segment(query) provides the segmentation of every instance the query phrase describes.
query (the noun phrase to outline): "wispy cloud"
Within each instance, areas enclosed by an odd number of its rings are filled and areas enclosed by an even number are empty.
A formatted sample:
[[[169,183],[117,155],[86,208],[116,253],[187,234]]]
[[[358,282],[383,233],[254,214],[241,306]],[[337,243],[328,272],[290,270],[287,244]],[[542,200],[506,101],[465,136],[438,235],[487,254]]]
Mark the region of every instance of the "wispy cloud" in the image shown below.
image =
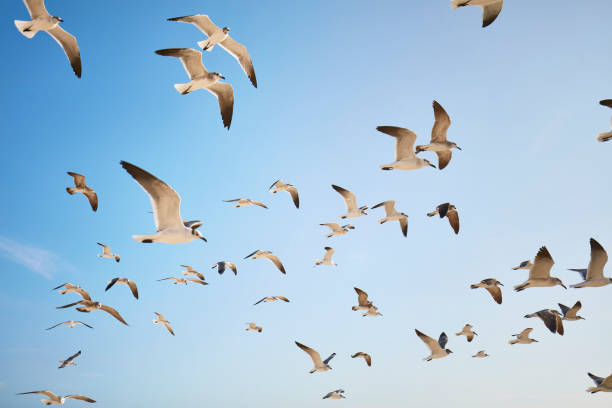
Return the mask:
[[[6,258],[16,263],[20,264],[47,279],[51,279],[53,273],[57,270],[60,259],[57,255],[50,251],[32,246],[25,245],[4,237],[0,236],[0,257]]]

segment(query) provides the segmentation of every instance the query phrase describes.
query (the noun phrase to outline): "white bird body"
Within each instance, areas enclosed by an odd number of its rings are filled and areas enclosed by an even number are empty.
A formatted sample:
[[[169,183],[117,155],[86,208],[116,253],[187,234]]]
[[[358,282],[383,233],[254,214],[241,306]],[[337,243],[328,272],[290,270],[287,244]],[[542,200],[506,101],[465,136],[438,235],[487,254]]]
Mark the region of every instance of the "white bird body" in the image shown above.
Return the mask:
[[[341,226],[337,223],[327,223],[323,224],[319,224],[322,226],[326,226],[328,227],[333,231],[325,236],[329,238],[333,236],[340,236],[346,234],[350,229],[354,229],[356,228],[352,225],[348,224]]]
[[[514,344],[530,344],[534,342],[538,342],[537,340],[530,338],[529,339],[529,335],[533,329],[534,328],[526,328],[528,329],[524,329],[521,333],[512,335],[517,338],[509,340],[509,344],[513,345]]]
[[[368,294],[364,291],[356,287],[354,287],[354,289],[358,296],[358,305],[356,306],[352,306],[352,311],[364,310],[369,312],[372,309],[377,310],[376,306],[374,306],[373,302],[368,299]]]
[[[342,196],[345,202],[347,213],[341,216],[342,219],[359,217],[368,214],[364,211],[369,208],[367,206],[357,207],[356,196],[350,191],[336,185],[332,184],[332,188]]]
[[[612,283],[612,278],[606,277],[603,275],[604,271],[604,267],[608,260],[608,256],[604,248],[595,240],[591,237],[590,242],[591,252],[590,261],[587,269],[569,269],[580,273],[584,280],[583,282],[569,286],[572,288],[595,287],[600,287],[608,285]]]
[[[153,320],[154,325],[155,324],[160,324],[160,323],[167,329],[170,334],[174,336],[175,335],[169,321],[165,319],[164,315],[156,312],[154,312],[157,317],[157,318]]]
[[[218,28],[211,34],[207,40],[199,41],[198,46],[204,50],[210,52],[212,51],[215,45],[225,40],[229,35],[229,28],[226,27],[222,28]]]
[[[120,262],[120,256],[116,254],[111,253],[111,248],[108,246],[101,243],[96,243],[99,245],[103,248],[103,253],[99,254],[97,254],[97,256],[102,258],[113,259],[117,262]]]
[[[415,332],[420,339],[425,343],[430,350],[431,354],[423,359],[424,361],[428,361],[445,357],[453,352],[449,349],[445,349],[448,339],[447,335],[443,331],[441,334],[438,341],[428,336],[416,329],[415,328]]]
[[[309,355],[312,360],[314,365],[313,369],[309,371],[309,373],[320,372],[325,372],[330,370],[333,368],[328,364],[331,359],[335,358],[336,353],[332,353],[326,360],[322,360],[320,354],[315,350],[296,341],[295,340],[295,344]]]
[[[370,306],[365,313],[362,313],[362,316],[366,317],[369,316],[374,317],[379,316],[383,316],[382,313],[379,312],[377,307],[373,306]]]
[[[483,13],[482,17],[483,21],[482,28],[486,27],[492,23],[497,17],[501,11],[503,6],[503,0],[451,0],[451,5],[452,9],[456,9],[460,7],[469,6],[473,5],[478,6],[482,9]]]
[[[315,262],[315,266],[320,265],[333,266],[337,266],[336,262],[332,260],[332,257],[335,252],[334,248],[329,247],[325,247],[326,252],[323,258],[324,259],[317,259]]]
[[[414,150],[414,146],[417,136],[412,130],[394,126],[380,126],[376,129],[381,132],[396,138],[395,154],[396,160],[392,163],[381,165],[379,169],[386,170],[391,170],[395,169],[400,170],[414,170],[429,166],[436,167],[427,160],[417,156]]]
[[[542,246],[539,250],[529,271],[529,276],[528,280],[514,287],[515,291],[518,292],[531,287],[552,287],[559,285],[566,289],[566,287],[560,279],[555,277],[550,276],[550,271],[554,263],[554,262],[549,252],[545,246]]]
[[[244,258],[245,259],[249,258],[254,259],[263,258],[267,259],[273,263],[281,273],[286,274],[285,268],[279,258],[270,251],[256,250],[251,253]]]

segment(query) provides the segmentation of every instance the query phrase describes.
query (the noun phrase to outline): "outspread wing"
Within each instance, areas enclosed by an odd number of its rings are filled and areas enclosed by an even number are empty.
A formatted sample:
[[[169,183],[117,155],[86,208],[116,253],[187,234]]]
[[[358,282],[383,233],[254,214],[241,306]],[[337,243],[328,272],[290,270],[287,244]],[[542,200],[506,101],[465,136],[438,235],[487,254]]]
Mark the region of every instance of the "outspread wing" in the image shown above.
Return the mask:
[[[96,401],[86,396],[78,395],[68,395],[64,398],[76,399],[84,401],[91,403],[95,403]]]
[[[191,80],[206,75],[208,72],[203,64],[201,52],[197,50],[188,48],[171,48],[167,49],[156,50],[155,53],[159,55],[179,58],[184,67],[184,68]]]
[[[127,283],[134,297],[137,299],[139,298],[137,285],[136,284],[134,281],[128,280]]]
[[[434,124],[432,128],[431,137],[431,143],[447,142],[447,131],[450,126],[451,122],[450,118],[447,113],[444,109],[438,102],[434,100],[432,106],[433,104],[434,116]],[[443,168],[441,164],[440,163],[440,168]]]
[[[315,366],[324,364],[323,363],[320,354],[315,350],[296,341],[295,340],[295,344],[308,354],[312,360]]]
[[[564,316],[567,316],[567,314],[570,309],[568,306],[558,303],[558,305],[560,308]]]
[[[296,208],[299,208],[299,196],[297,188],[294,186],[290,186],[287,191],[290,193],[292,200]]]
[[[328,364],[336,355],[336,353],[332,353],[328,358],[323,361],[324,364]]]
[[[448,337],[445,332],[442,332],[439,338],[438,343],[442,349],[444,349],[448,341]]]
[[[503,6],[503,0],[498,0],[497,2],[484,5],[481,6],[483,13],[483,23],[482,28],[486,27],[492,23],[497,17],[501,11]]]
[[[101,305],[100,308],[100,310],[102,310],[108,313],[114,317],[122,323],[126,325],[128,325],[126,322],[117,311],[113,308],[105,305]]]
[[[437,151],[436,153],[438,157],[438,168],[441,170],[445,168],[448,164],[450,161],[452,157],[452,151],[448,150],[444,151]]]
[[[332,185],[332,188],[342,196],[345,202],[346,207],[348,212],[356,211],[357,209],[356,196],[351,192],[343,188],[336,185]]]
[[[487,286],[486,289],[497,303],[500,304],[502,303],[502,294],[501,290],[498,286],[494,285],[495,286]]]
[[[534,328],[526,328],[520,333],[519,333],[517,337],[520,338],[524,339],[528,338],[529,335],[533,329]]]
[[[204,88],[213,94],[217,97],[221,115],[224,126],[229,130],[231,123],[233,114],[234,100],[234,95],[232,86],[230,84],[222,82],[216,82],[211,86]]]
[[[603,106],[608,106],[606,107],[612,108],[612,99],[607,99],[599,101],[599,104]]]
[[[58,25],[53,28],[46,31],[56,40],[56,41],[62,48],[68,58],[73,70],[77,77],[81,78],[81,72],[82,70],[80,53],[76,38]]]
[[[404,217],[399,220],[399,223],[404,237],[407,237],[408,227],[408,218],[406,217]]]
[[[588,373],[588,376],[593,380],[596,385],[596,386],[600,386],[604,380],[604,378],[597,376],[591,373]]]
[[[271,261],[283,274],[286,274],[285,268],[277,256],[272,254],[266,254],[265,257]]]
[[[454,230],[455,234],[458,234],[460,225],[459,223],[459,219],[458,212],[453,209],[448,211],[446,215],[453,230]]]
[[[550,271],[554,263],[554,262],[549,252],[545,246],[544,246],[539,249],[529,273],[529,279],[545,279],[550,277]]]
[[[48,16],[49,14],[45,7],[44,0],[24,0],[24,4],[25,4],[32,19],[33,20],[39,17],[44,16]]]
[[[238,61],[246,75],[248,76],[252,83],[255,88],[257,88],[257,81],[251,59],[246,47],[228,36],[225,40],[218,44],[227,51]]]
[[[82,175],[74,172],[68,172],[66,173],[72,177],[73,177],[74,181],[75,187],[83,188],[87,187],[85,181],[85,176]]]
[[[408,129],[392,126],[380,126],[376,129],[383,133],[387,134],[396,138],[395,155],[396,160],[411,158],[415,157],[414,146],[417,137],[416,133]]]
[[[441,352],[442,348],[441,349],[439,342],[434,339],[428,336],[416,329],[415,328],[415,332],[420,339],[425,343],[432,353],[432,354],[436,352]]]
[[[541,310],[543,311],[538,311],[536,314],[544,323],[547,328],[554,334],[557,330],[557,324],[556,315],[546,310]]]
[[[331,261],[332,257],[335,252],[335,251],[333,248],[329,247],[325,247],[326,252],[324,255],[323,259],[326,261]]]
[[[589,264],[587,270],[586,280],[595,279],[599,279],[603,278],[603,271],[604,267],[608,260],[607,254],[604,248],[595,240],[592,237],[590,240],[591,252],[591,256]]]
[[[16,395],[35,394],[41,394],[45,395],[53,400],[59,400],[59,398],[57,395],[50,391],[46,390],[41,390],[39,391],[35,391],[19,393]]]
[[[168,21],[173,21],[184,22],[193,24],[201,31],[208,36],[221,28],[215,25],[207,15],[197,14],[199,15],[193,15],[171,18],[168,19]]]
[[[364,291],[356,287],[354,287],[354,289],[356,292],[358,296],[358,301],[359,305],[364,306],[366,306],[370,304],[370,303],[368,300],[368,294]]]

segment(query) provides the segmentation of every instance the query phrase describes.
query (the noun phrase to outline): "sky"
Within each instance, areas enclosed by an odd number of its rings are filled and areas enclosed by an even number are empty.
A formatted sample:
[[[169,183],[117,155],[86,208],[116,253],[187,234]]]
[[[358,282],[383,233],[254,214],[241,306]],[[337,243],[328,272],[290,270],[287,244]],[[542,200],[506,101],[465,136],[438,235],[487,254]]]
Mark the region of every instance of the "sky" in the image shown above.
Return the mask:
[[[0,289],[0,407],[39,407],[38,396],[15,396],[19,392],[48,389],[61,395],[84,394],[96,400],[99,407],[311,407],[315,406],[456,407],[609,407],[610,395],[584,392],[592,383],[586,372],[606,377],[612,372],[611,287],[578,289],[536,288],[514,294],[511,287],[522,282],[528,273],[510,269],[546,245],[555,261],[552,273],[569,286],[581,278],[566,268],[587,267],[590,237],[612,249],[611,192],[604,177],[612,170],[611,145],[596,142],[596,134],[609,130],[611,112],[596,102],[611,97],[610,1],[592,0],[587,7],[568,1],[507,1],[497,21],[483,30],[478,7],[452,10],[448,1],[315,1],[130,1],[87,2],[46,0],[47,10],[63,18],[62,27],[78,38],[83,64],[83,78],[76,79],[63,52],[45,32],[28,39],[17,32],[13,19],[28,20],[28,12],[20,0],[1,1],[1,134],[0,267],[5,283]],[[188,80],[178,60],[153,54],[159,48],[194,47],[205,37],[192,26],[167,21],[167,17],[206,13],[219,26],[230,26],[232,37],[249,48],[260,88],[254,89],[234,59],[218,47],[203,56],[207,69],[222,73],[234,88],[236,106],[230,131],[223,128],[215,98],[203,89],[182,97],[172,86]],[[155,232],[148,196],[118,163],[127,160],[161,178],[181,195],[183,218],[205,221],[200,230],[208,240],[176,245],[136,243],[130,235]],[[381,171],[378,166],[394,160],[394,139],[375,130],[379,125],[405,126],[418,134],[417,144],[427,143],[433,121],[432,100],[440,102],[453,120],[447,136],[461,147],[445,170]],[[357,228],[344,236],[325,239],[328,230],[318,224],[339,221],[345,206],[331,183],[354,191],[361,206],[394,199],[398,210],[409,214],[409,234],[404,238],[396,222],[379,225],[383,209],[368,210],[368,215],[350,220]],[[538,319],[523,319],[525,314],[582,300],[584,321],[567,322],[564,337],[551,334]],[[50,289],[65,282],[81,285],[93,298],[120,311],[129,328],[102,312],[84,313],[55,307],[80,299],[76,294],[61,295]],[[449,335],[450,357],[430,362],[421,361],[430,352],[414,333],[415,327],[436,339],[443,330]],[[83,195],[69,196],[64,189],[73,183],[66,171],[81,172],[100,198],[99,210],[93,213]],[[184,263],[205,274],[209,286],[181,286],[155,280],[179,274]],[[307,374],[313,363],[293,342],[299,341],[327,355],[336,352],[330,372]],[[460,212],[461,232],[455,236],[446,221],[425,216],[442,202],[452,202]],[[384,316],[364,318],[349,308],[357,303],[354,285],[366,291]],[[503,283],[503,304],[498,306],[484,290],[471,290],[468,285],[493,276]],[[300,189],[300,209],[294,208],[288,193],[268,194],[267,188],[279,177]],[[285,276],[266,260],[242,259],[256,249],[272,250],[286,266]],[[123,284],[104,292],[108,280],[125,276],[137,282],[141,299],[135,300]],[[511,335],[529,327],[538,344],[509,346]],[[237,262],[238,274],[218,275],[210,266],[221,259]],[[328,245],[335,248],[337,267],[313,266]],[[221,200],[248,197],[270,206],[235,208]],[[98,258],[98,242],[106,243],[121,256],[121,262]],[[43,329],[68,319],[82,320],[95,327]],[[468,322],[479,335],[471,344],[454,335]],[[163,313],[173,326],[176,336],[153,324],[154,312]],[[58,370],[56,362],[82,349],[75,366]],[[286,295],[292,302],[253,305],[259,298]],[[348,398],[338,401],[321,400],[323,395],[342,387]],[[372,354],[373,367],[349,356],[359,350]],[[245,332],[245,321],[262,325],[263,333]],[[491,357],[475,360],[471,356],[484,348]],[[437,164],[434,153],[422,155]]]

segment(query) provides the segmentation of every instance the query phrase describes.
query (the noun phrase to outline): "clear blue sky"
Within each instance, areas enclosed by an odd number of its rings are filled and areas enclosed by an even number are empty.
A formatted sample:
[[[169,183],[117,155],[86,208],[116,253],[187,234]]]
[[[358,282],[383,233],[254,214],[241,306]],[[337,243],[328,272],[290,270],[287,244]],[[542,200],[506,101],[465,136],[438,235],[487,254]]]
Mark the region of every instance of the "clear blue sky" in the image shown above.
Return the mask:
[[[84,76],[77,80],[60,48],[44,32],[29,40],[18,33],[12,21],[29,17],[20,0],[1,1],[1,136],[0,267],[5,281],[0,290],[0,407],[40,407],[37,396],[14,396],[18,392],[47,388],[60,394],[81,393],[98,400],[97,407],[310,407],[328,404],[356,407],[475,407],[610,406],[610,394],[587,395],[587,370],[606,377],[612,370],[611,287],[565,291],[560,287],[511,292],[527,273],[509,269],[547,245],[556,263],[552,273],[570,285],[580,278],[565,268],[587,266],[590,236],[612,251],[609,178],[612,145],[596,143],[596,133],[609,129],[611,111],[596,102],[611,97],[610,2],[507,1],[497,21],[482,30],[480,10],[473,7],[452,11],[448,1],[308,1],[209,2],[195,1],[47,1],[48,10],[66,21],[61,25],[79,38]],[[234,87],[236,101],[231,131],[223,130],[215,98],[203,90],[181,97],[171,85],[187,81],[179,61],[154,55],[156,48],[193,47],[204,37],[194,28],[165,18],[203,12],[249,47],[260,87],[254,89],[233,58],[219,48],[204,56],[207,68],[222,73]],[[209,241],[175,245],[135,243],[130,235],[154,232],[148,197],[118,163],[125,159],[155,174],[181,193],[183,217],[205,221],[201,230]],[[375,131],[377,125],[405,126],[419,134],[418,143],[427,142],[433,119],[431,104],[434,98],[446,108],[453,122],[448,137],[462,146],[446,169],[383,172],[377,167],[393,159],[394,139]],[[391,199],[409,216],[409,237],[403,238],[396,223],[379,225],[380,208],[354,221],[357,230],[328,240],[320,223],[338,221],[344,206],[332,183],[352,190],[364,206]],[[66,281],[85,287],[93,298],[118,309],[131,326],[125,327],[101,311],[88,314],[54,308],[79,298],[49,290]],[[540,321],[523,319],[525,313],[582,300],[584,321],[566,323],[566,336],[551,335]],[[437,337],[442,330],[449,334],[452,356],[428,363],[421,361],[428,353],[413,328]],[[100,197],[99,211],[93,214],[84,197],[65,194],[72,181],[65,171],[81,172]],[[179,273],[179,264],[190,264],[205,274],[210,285],[180,287],[155,280]],[[293,343],[295,339],[327,354],[337,352],[331,372],[310,375],[311,361]],[[366,319],[349,309],[356,301],[353,285],[366,290],[385,316]],[[462,231],[455,237],[446,221],[424,215],[446,200],[457,205]],[[504,283],[504,304],[498,307],[486,292],[470,290],[468,285],[492,276]],[[270,196],[266,188],[279,177],[299,187],[302,207],[296,211],[286,193]],[[241,260],[257,248],[274,251],[286,265],[286,277],[265,260]],[[124,285],[103,292],[107,281],[120,275],[137,281],[142,296],[136,301]],[[220,200],[246,196],[267,203],[271,209],[252,207],[236,209]],[[327,245],[335,247],[337,267],[311,267]],[[217,260],[235,260],[239,273],[220,276],[208,268]],[[538,344],[509,346],[508,338],[528,326]],[[108,244],[123,257],[120,263],[97,258],[97,240]],[[90,322],[96,329],[44,328],[71,318]],[[175,338],[151,323],[157,311],[173,323]],[[480,335],[471,344],[453,334],[469,322]],[[76,367],[58,370],[56,361],[82,349]],[[288,295],[292,303],[251,305],[266,295]],[[320,397],[343,386],[347,400],[326,402]],[[349,356],[358,350],[372,354],[372,368]],[[261,335],[243,330],[249,320],[264,326]],[[482,348],[492,356],[486,360],[471,359]]]

